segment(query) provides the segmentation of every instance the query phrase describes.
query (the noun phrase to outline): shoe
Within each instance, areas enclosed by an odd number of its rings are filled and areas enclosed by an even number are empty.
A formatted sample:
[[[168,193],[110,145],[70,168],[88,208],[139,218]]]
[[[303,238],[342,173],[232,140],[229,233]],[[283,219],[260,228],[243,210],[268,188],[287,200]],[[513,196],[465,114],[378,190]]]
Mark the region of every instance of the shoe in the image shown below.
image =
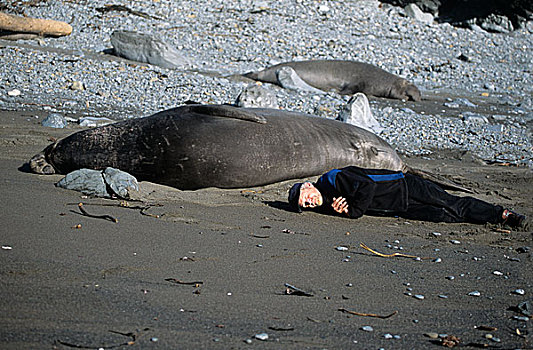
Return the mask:
[[[507,209],[505,209],[502,215],[503,220],[502,224],[508,226],[512,228],[527,229],[527,227],[529,223],[525,215],[519,214]]]

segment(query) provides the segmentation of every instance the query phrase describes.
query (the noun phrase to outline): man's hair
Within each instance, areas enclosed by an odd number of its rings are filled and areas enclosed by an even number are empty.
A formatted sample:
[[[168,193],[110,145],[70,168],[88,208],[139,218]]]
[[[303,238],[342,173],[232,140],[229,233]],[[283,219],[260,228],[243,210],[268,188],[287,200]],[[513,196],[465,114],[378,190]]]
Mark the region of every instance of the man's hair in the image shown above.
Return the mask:
[[[298,212],[302,212],[302,208],[299,205],[300,190],[303,183],[297,183],[293,185],[289,191],[288,199],[290,207],[295,211]]]

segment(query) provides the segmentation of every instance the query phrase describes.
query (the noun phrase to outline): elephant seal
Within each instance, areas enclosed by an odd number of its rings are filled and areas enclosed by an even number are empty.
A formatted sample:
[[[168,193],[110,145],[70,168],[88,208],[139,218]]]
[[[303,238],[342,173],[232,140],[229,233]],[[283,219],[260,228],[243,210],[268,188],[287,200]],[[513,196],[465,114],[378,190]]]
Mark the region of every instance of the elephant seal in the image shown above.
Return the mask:
[[[404,170],[405,165],[392,147],[384,140],[370,132],[355,126],[336,121],[299,113],[274,109],[242,108],[224,105],[186,105],[158,113],[149,117],[128,120],[77,132],[49,146],[30,160],[30,168],[37,173],[66,173],[83,168],[100,170],[110,166],[129,173],[138,179],[171,186],[185,191],[208,187],[231,188],[253,187],[291,179],[318,175],[333,168],[355,165],[362,167]]]
[[[342,95],[349,95],[361,92],[372,96],[406,100],[421,101],[421,93],[415,85],[404,79],[373,65],[361,62],[342,60],[312,60],[305,61],[281,63],[257,72],[249,72],[243,76],[256,80],[275,84],[283,86],[278,75],[286,67],[292,68],[303,82],[314,88],[324,91],[335,91]]]

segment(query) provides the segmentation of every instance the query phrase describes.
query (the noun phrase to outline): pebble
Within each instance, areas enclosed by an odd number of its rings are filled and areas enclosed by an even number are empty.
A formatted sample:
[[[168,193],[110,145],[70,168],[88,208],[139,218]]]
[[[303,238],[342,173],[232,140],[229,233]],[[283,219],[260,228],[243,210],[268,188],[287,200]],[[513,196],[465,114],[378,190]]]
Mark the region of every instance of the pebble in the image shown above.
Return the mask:
[[[7,245],[2,245],[1,248],[3,250],[12,250],[12,247]]]
[[[442,262],[442,259],[441,258],[437,258],[433,260],[433,262],[438,263]]]
[[[469,292],[468,295],[471,296],[477,297],[481,296],[481,293],[478,291],[471,291],[473,292]]]
[[[525,294],[525,290],[523,289],[517,289],[511,292],[514,294],[521,295],[523,295]]]
[[[361,330],[368,332],[372,332],[374,330],[373,327],[369,326],[363,326],[362,325]]]
[[[337,249],[335,250],[340,251],[346,251],[350,248],[343,246],[339,246],[335,248]]]
[[[269,339],[269,335],[266,333],[258,333],[260,334],[256,334],[254,337],[259,340],[264,341],[268,340]]]
[[[456,244],[457,245],[462,243],[458,240],[452,240],[450,241],[452,244]]]
[[[447,276],[446,279],[450,280],[454,280],[456,278],[453,276]]]
[[[437,339],[439,338],[439,334],[434,332],[427,332],[429,333],[424,333],[424,337],[425,336],[431,339]]]
[[[82,82],[78,81],[73,81],[71,85],[70,84],[70,89],[73,90],[81,91],[85,90],[84,84]]]
[[[501,276],[504,274],[502,272],[498,271],[493,271],[493,274],[497,276]]]
[[[393,335],[388,333],[386,334],[384,334],[384,338],[387,339],[392,339],[393,337]]]
[[[529,317],[523,316],[513,316],[513,319],[520,321],[526,322],[529,321]]]
[[[449,297],[446,295],[441,294],[439,295],[438,296],[438,297],[443,299],[447,299]]]
[[[8,91],[7,95],[14,97],[21,95],[21,91],[17,89],[15,89]]]
[[[425,296],[420,294],[415,294],[417,295],[413,295],[415,296],[413,297],[419,300],[424,300],[425,298]]]

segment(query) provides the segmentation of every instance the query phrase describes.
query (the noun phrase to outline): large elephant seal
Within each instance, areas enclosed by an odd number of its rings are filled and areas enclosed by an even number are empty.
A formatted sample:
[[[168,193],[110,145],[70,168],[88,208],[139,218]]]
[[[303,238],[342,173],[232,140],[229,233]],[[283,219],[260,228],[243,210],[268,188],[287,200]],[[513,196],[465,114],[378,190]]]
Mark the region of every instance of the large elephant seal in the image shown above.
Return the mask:
[[[251,109],[220,105],[187,105],[158,113],[150,117],[128,120],[75,133],[49,146],[30,161],[30,167],[36,173],[58,173],[65,174],[81,168],[100,169],[111,167],[130,173],[138,179],[167,185],[186,190],[208,187],[237,188],[257,186],[295,178],[317,175],[334,168],[355,165],[362,167],[402,170],[406,167],[393,148],[385,141],[374,134],[358,127],[341,122],[298,113],[272,109]]]
[[[288,62],[275,65],[258,72],[251,72],[243,75],[254,80],[276,84],[282,86],[279,77],[280,72],[286,73],[285,69],[288,67],[294,70],[298,77],[312,87],[324,91],[335,91],[343,95],[350,95],[360,92],[373,96],[406,100],[410,99],[416,101],[421,101],[421,93],[415,85],[404,79],[373,65],[361,62],[340,60],[313,60],[309,61]]]

